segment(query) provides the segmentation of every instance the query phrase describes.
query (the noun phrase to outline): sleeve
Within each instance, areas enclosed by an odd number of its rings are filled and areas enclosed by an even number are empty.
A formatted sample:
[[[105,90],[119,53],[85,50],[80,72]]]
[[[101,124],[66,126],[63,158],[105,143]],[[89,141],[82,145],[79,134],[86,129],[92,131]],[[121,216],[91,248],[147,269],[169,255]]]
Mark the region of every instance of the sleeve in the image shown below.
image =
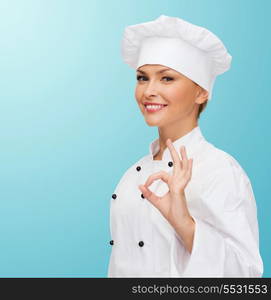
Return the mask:
[[[195,223],[195,228],[193,246],[191,255],[187,250],[185,266],[180,272],[176,271],[180,277],[261,277],[263,272],[263,264],[259,250],[259,239],[256,204],[250,181],[241,168],[236,164],[227,164],[214,171],[206,178],[202,184],[200,202],[201,206],[198,212],[191,213]],[[175,260],[175,270],[178,270],[178,261]]]

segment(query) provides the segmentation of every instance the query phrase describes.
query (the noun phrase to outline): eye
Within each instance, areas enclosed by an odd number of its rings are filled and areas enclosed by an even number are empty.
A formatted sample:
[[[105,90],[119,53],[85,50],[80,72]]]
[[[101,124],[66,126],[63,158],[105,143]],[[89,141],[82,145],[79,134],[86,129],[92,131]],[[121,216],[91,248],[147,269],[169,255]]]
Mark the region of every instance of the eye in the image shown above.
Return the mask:
[[[162,79],[166,79],[164,78],[169,79],[165,81],[170,81],[174,79],[171,77],[165,76],[163,77],[162,78]]]
[[[138,81],[142,81],[139,79],[141,79],[145,78],[146,80],[146,77],[141,75],[139,75],[136,77]]]

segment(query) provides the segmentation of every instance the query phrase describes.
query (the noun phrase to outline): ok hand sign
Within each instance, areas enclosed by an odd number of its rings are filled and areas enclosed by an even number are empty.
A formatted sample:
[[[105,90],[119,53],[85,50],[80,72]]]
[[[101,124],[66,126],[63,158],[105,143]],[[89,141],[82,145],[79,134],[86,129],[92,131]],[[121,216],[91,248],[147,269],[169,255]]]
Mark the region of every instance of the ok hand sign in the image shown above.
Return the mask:
[[[152,203],[162,214],[169,222],[174,228],[179,227],[187,221],[191,222],[191,217],[188,210],[185,197],[184,190],[191,178],[192,172],[192,167],[193,159],[188,159],[187,157],[186,150],[184,146],[180,148],[182,160],[180,160],[179,156],[170,139],[167,139],[166,144],[169,149],[173,162],[173,174],[171,175],[164,171],[161,171],[150,175],[144,185],[140,185],[138,186],[142,193],[144,197]],[[147,188],[155,181],[159,179],[163,180],[168,186],[169,190],[166,194],[161,197],[158,196]]]

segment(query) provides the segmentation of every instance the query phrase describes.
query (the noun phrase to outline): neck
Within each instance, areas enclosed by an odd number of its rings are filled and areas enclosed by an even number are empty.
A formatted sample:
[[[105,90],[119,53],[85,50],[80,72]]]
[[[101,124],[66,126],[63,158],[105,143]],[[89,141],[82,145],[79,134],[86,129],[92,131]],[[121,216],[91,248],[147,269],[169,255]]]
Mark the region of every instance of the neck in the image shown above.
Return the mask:
[[[159,155],[163,156],[162,155],[164,151],[167,147],[166,145],[166,141],[169,137],[170,138],[172,142],[173,142],[178,139],[185,135],[198,126],[198,125],[197,121],[192,121],[194,122],[183,124],[178,124],[177,127],[175,123],[174,126],[159,127],[158,129],[159,135],[159,146],[160,150],[159,151]]]

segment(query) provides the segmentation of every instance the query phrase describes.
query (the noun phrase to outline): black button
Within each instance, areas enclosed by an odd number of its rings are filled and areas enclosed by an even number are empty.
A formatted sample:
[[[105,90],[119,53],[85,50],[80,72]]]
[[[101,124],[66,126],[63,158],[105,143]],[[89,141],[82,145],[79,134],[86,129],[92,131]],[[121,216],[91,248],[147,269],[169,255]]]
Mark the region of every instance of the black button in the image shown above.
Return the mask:
[[[173,162],[171,161],[169,161],[168,164],[169,167],[172,167],[173,166]]]
[[[145,242],[141,241],[137,244],[141,247],[143,247],[144,243]]]
[[[112,194],[112,198],[115,199],[117,198],[117,195],[116,194]]]
[[[140,165],[139,167],[138,165],[136,168],[137,171],[140,171],[141,169]]]
[[[110,242],[110,245],[113,245],[114,243],[114,241],[112,239]]]
[[[143,194],[141,192],[141,198],[145,199],[143,198],[145,198]]]

